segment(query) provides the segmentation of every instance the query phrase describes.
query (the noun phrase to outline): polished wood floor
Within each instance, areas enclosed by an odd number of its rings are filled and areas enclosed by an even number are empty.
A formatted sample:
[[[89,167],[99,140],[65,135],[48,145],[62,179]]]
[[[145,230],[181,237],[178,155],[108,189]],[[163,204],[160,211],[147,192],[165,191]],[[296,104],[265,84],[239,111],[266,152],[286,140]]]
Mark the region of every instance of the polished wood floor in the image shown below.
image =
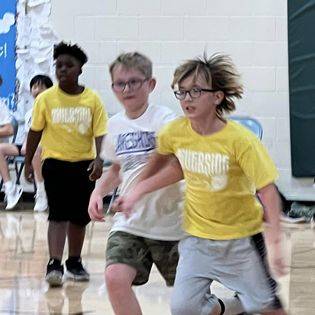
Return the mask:
[[[91,275],[91,280],[87,283],[66,282],[62,288],[49,289],[43,278],[48,257],[46,241],[47,219],[47,213],[34,213],[30,210],[6,211],[1,206],[0,217],[0,314],[100,314],[113,315],[110,305],[103,279],[105,242],[111,222],[90,224],[87,234],[83,255],[84,262]],[[315,231],[309,224],[293,225],[287,225],[283,227],[286,241],[287,263],[290,271],[288,275],[279,280],[281,287],[280,294],[290,314],[297,315],[308,315],[315,314],[315,301],[314,297],[315,285]],[[170,315],[169,304],[171,289],[166,288],[158,272],[154,269],[148,284],[134,288],[142,306],[144,315]],[[220,295],[231,295],[226,289],[216,283],[214,291]]]

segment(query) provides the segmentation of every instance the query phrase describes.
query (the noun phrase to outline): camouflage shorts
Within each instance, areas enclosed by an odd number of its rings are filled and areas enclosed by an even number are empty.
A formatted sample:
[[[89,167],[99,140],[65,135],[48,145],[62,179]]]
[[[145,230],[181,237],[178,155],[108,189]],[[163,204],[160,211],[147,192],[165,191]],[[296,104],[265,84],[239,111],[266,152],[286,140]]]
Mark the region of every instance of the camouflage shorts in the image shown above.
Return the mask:
[[[111,232],[107,242],[106,257],[106,266],[118,263],[126,264],[136,269],[137,270],[137,274],[133,282],[134,285],[142,285],[148,281],[152,265],[154,263],[166,282],[167,286],[173,286],[178,262],[178,241],[167,241],[155,240],[133,235],[132,234],[120,231]]]

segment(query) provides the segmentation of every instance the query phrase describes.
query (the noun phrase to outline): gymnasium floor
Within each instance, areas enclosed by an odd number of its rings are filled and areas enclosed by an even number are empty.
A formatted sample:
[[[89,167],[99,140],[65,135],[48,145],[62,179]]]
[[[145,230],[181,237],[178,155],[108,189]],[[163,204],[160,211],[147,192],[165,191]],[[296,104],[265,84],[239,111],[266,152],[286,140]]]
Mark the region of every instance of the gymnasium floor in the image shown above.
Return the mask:
[[[110,219],[105,223],[90,224],[83,253],[83,259],[88,270],[91,274],[91,279],[89,283],[82,283],[66,282],[62,288],[49,289],[43,278],[48,257],[46,243],[47,217],[46,213],[35,214],[30,210],[4,211],[2,204],[0,206],[0,314],[92,314],[113,315],[111,310],[103,280],[105,241],[110,225]],[[315,314],[315,302],[314,298],[315,280],[315,230],[311,229],[309,224],[283,226],[284,231],[287,260],[290,271],[288,275],[280,279],[281,288],[280,293],[287,309],[291,315],[308,315]],[[135,288],[143,309],[143,314],[158,315],[169,315],[169,302],[171,289],[166,288],[158,272],[154,269],[148,285]],[[215,292],[222,296],[231,295],[229,291],[217,284],[213,287]]]

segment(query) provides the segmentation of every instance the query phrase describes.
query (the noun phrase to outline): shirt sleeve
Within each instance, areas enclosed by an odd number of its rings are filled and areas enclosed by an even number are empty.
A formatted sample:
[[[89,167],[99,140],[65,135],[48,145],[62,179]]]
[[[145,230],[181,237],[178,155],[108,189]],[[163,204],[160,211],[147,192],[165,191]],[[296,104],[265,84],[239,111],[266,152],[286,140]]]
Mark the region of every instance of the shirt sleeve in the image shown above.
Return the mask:
[[[11,117],[9,112],[6,106],[2,103],[0,103],[0,126],[3,126],[8,124],[11,123]]]
[[[36,99],[33,107],[32,116],[31,129],[35,131],[40,131],[44,129],[46,125],[45,105],[45,103],[44,98],[39,95]]]
[[[278,177],[278,172],[276,167],[266,149],[259,139],[254,138],[247,142],[248,143],[241,142],[237,145],[241,147],[238,158],[239,163],[244,173],[255,186],[257,190],[261,189],[269,184],[274,183]]]
[[[99,97],[96,95],[95,108],[93,118],[93,133],[94,137],[98,137],[107,134],[107,128],[108,116],[104,106],[101,101]]]
[[[157,145],[156,149],[157,153],[165,155],[174,154],[174,150],[171,144],[170,139],[171,137],[170,132],[171,128],[170,127],[171,123],[169,123],[162,127],[161,129],[158,133],[157,138]]]

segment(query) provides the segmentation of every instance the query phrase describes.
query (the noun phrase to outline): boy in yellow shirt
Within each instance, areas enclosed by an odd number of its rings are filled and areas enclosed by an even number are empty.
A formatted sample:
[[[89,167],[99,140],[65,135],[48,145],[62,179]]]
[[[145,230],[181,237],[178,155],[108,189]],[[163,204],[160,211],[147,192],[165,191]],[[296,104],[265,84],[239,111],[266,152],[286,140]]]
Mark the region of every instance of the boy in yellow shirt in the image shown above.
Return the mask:
[[[43,165],[42,169],[48,201],[49,209],[48,245],[50,258],[47,266],[46,281],[52,286],[62,285],[63,267],[61,263],[66,236],[69,246],[69,256],[66,262],[66,276],[74,280],[81,281],[89,281],[89,275],[82,265],[81,258],[81,252],[85,235],[85,227],[90,221],[88,210],[89,197],[94,188],[94,181],[102,175],[103,162],[99,156],[102,139],[106,131],[107,116],[99,97],[89,88],[79,85],[78,79],[82,71],[82,67],[87,61],[87,55],[76,45],[72,45],[61,42],[54,49],[54,58],[58,83],[38,96],[34,105],[31,129],[28,134],[25,163],[25,176],[28,180],[32,180],[32,173],[31,162],[39,142],[41,141]]]
[[[161,130],[158,137],[157,153],[153,156],[142,176],[142,180],[125,196],[118,200],[118,208],[128,214],[136,203],[144,194],[168,185],[184,178],[186,183],[184,218],[184,230],[190,235],[179,243],[180,260],[177,271],[171,308],[173,315],[200,315],[239,314],[243,312],[280,315],[285,314],[280,301],[276,294],[276,284],[269,272],[263,235],[263,208],[270,227],[269,241],[274,253],[272,265],[278,274],[284,273],[280,242],[280,200],[274,183],[278,175],[276,168],[264,147],[256,136],[242,126],[224,118],[224,114],[235,110],[234,98],[241,98],[243,91],[238,72],[228,56],[218,54],[208,58],[189,60],[176,69],[172,86],[176,97],[180,103],[185,116],[170,123]],[[226,304],[210,292],[210,285],[214,279],[237,293],[237,298],[232,304]],[[257,193],[261,203],[256,198]]]

